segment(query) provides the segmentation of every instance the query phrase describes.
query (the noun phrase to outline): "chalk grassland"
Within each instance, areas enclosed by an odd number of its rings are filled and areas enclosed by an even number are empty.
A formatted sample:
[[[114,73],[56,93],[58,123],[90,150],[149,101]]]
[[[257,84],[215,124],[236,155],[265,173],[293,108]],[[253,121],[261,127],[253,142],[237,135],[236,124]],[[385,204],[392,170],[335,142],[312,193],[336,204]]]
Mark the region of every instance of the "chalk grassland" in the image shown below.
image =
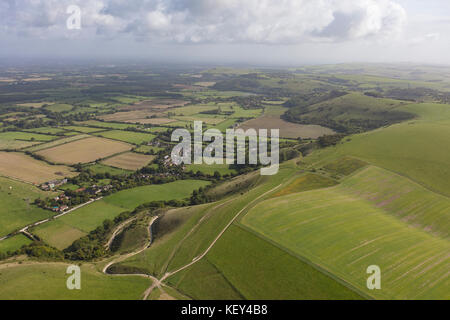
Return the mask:
[[[200,220],[212,205],[201,205],[199,206],[168,210],[156,223],[154,227],[154,241],[151,247],[140,254],[126,260],[125,262],[114,265],[115,272],[120,273],[126,273],[130,270],[138,271],[149,274],[156,275],[160,275],[164,273],[171,258],[177,246],[189,232],[193,228],[197,225]]]
[[[144,219],[141,221],[135,221],[124,227],[124,229],[116,236],[112,242],[110,247],[112,252],[122,254],[132,252],[144,247],[149,241],[149,223],[148,219]]]
[[[362,297],[326,275],[272,244],[243,229],[233,225],[216,244],[206,259],[202,261],[185,271],[171,278],[169,282],[181,291],[195,299],[264,299],[288,300],[325,299],[362,299]]]
[[[449,200],[424,189],[410,181],[378,168],[370,167],[344,181],[342,185],[332,188],[289,195],[262,202],[253,208],[240,222],[294,253],[309,260],[342,279],[369,295],[384,299],[448,299],[448,271],[450,267],[450,245],[447,239],[438,236],[448,230]],[[379,265],[382,271],[383,291],[369,291],[366,286],[367,275],[366,270],[369,265]],[[441,227],[436,225],[438,221],[446,223]]]
[[[238,127],[245,130],[250,129],[280,129],[280,136],[284,138],[291,138],[295,139],[300,137],[304,139],[310,138],[315,139],[321,136],[334,134],[334,130],[317,125],[304,125],[288,122],[283,120],[276,116],[263,116],[258,118],[250,120],[246,122]]]
[[[3,253],[14,252],[19,249],[23,246],[32,243],[32,241],[28,238],[22,234],[17,235],[2,241],[0,241],[0,253]]]
[[[168,279],[169,284],[174,286],[186,296],[198,299],[269,299],[274,297],[282,299],[310,299],[315,298],[358,299],[360,296],[275,246],[237,227],[231,227],[216,244],[207,256],[191,267]],[[116,272],[144,272],[160,276],[193,261],[195,257],[201,255],[223,229],[239,211],[251,201],[284,181],[288,181],[296,173],[283,165],[279,176],[275,176],[271,179],[259,179],[260,184],[248,192],[244,192],[231,200],[189,208],[183,208],[170,211],[161,219],[156,227],[156,238],[153,246],[140,254],[114,266]]]
[[[349,157],[343,157],[343,158],[329,162],[322,168],[335,175],[340,176],[347,176],[368,165],[367,163],[358,159],[353,158]]]
[[[116,130],[112,130],[110,131],[103,132],[97,133],[95,133],[95,135],[100,136],[106,138],[127,142],[132,144],[139,145],[143,143],[147,143],[152,141],[156,136],[152,134],[143,133],[139,132],[125,131]]]
[[[20,299],[29,300],[135,300],[142,299],[142,294],[151,284],[151,280],[140,277],[113,277],[102,274],[96,269],[94,265],[88,264],[81,265],[81,273],[82,277],[81,290],[68,290],[66,284],[68,276],[66,273],[69,264],[59,263],[25,264],[4,267],[0,264],[0,288],[0,299],[5,300],[16,300]]]
[[[445,146],[450,146],[450,105],[428,104],[405,106],[404,109],[418,114],[418,119],[395,125],[363,134],[351,136],[336,147],[329,148],[315,152],[303,161],[316,166],[322,165],[331,160],[347,156],[354,157],[375,165],[404,175],[434,191],[450,196],[450,149]]]
[[[49,244],[63,249],[79,238],[83,235],[90,232],[100,225],[105,219],[113,219],[121,213],[125,211],[130,211],[143,204],[154,201],[179,200],[189,197],[194,190],[205,186],[210,182],[194,180],[182,180],[171,183],[162,185],[153,185],[140,187],[122,191],[95,202],[72,212],[58,219],[46,224],[36,227],[33,231]]]
[[[40,151],[35,153],[54,163],[72,164],[93,162],[99,159],[105,158],[115,154],[131,150],[132,146],[128,144],[101,138],[93,137],[76,141]]]
[[[406,178],[401,176],[376,167],[370,167],[358,173],[354,176],[343,181],[339,187],[344,192],[355,197],[361,198],[372,203],[378,208],[400,219],[404,222],[424,231],[440,237],[450,239],[450,200],[449,198],[430,191]]]
[[[2,175],[34,184],[39,184],[56,179],[61,179],[65,177],[72,177],[78,175],[71,168],[59,165],[50,165],[42,161],[37,160],[22,153],[6,152],[0,152],[0,175]]]
[[[89,135],[85,135],[81,134],[83,135],[79,135],[71,136],[66,138],[62,138],[50,142],[37,145],[24,149],[22,150],[25,151],[34,152],[46,149],[65,144],[71,142],[91,137]]]
[[[57,139],[57,137],[55,136],[48,135],[29,132],[4,132],[0,134],[0,150],[15,150],[25,148],[37,144],[41,142],[45,142]]]
[[[334,180],[320,175],[308,173],[296,179],[284,188],[278,192],[274,193],[272,197],[278,197],[294,193],[297,193],[317,189],[331,187],[337,185],[337,182]]]
[[[110,166],[127,170],[131,170],[134,171],[140,169],[148,164],[154,160],[155,156],[148,156],[136,153],[130,152],[111,157],[105,160],[102,163]]]
[[[46,193],[31,185],[2,177],[0,177],[0,218],[1,222],[0,227],[0,238],[18,229],[34,222],[48,218],[52,213],[32,205],[33,201],[38,198],[44,198],[53,194],[51,193]]]

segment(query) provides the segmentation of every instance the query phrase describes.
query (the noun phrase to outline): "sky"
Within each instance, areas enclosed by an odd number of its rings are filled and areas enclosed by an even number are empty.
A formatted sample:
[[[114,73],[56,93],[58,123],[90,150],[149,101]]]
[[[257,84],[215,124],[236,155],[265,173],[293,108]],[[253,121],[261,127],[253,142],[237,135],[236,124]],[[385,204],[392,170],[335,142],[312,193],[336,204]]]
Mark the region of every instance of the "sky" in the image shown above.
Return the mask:
[[[406,62],[436,64],[450,64],[450,1],[444,0],[201,0],[0,0],[0,57],[22,59],[117,59],[126,60],[141,59],[152,61],[187,63],[235,63],[265,65],[293,65],[358,62]]]

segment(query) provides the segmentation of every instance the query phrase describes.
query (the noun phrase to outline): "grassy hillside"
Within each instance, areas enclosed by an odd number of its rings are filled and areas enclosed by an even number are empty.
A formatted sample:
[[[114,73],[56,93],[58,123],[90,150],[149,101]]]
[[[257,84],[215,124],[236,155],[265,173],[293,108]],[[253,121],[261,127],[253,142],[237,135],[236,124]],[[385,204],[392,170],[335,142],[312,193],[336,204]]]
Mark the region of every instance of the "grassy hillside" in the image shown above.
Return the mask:
[[[352,299],[361,297],[332,279],[279,248],[240,228],[232,227],[224,235],[205,258],[186,270],[175,275],[169,279],[169,283],[188,296],[201,299],[218,299],[267,298],[274,297],[288,299],[304,299],[319,298]],[[289,184],[296,170],[291,162],[282,166],[280,174],[269,179],[262,179],[249,191],[244,191],[243,194],[217,203],[191,208],[184,208],[172,211],[161,220],[158,230],[167,230],[162,234],[156,233],[156,240],[152,246],[142,253],[115,266],[115,272],[146,272],[160,277],[168,271],[174,271],[192,261],[196,257],[202,254],[233,217],[256,198],[281,184]],[[290,277],[286,279],[286,273],[291,273]],[[266,272],[270,272],[269,278]]]
[[[420,119],[391,126],[371,132],[352,136],[336,147],[329,148],[315,152],[304,160],[309,164],[322,165],[334,159],[338,159],[347,156],[355,157],[370,163],[406,176],[428,188],[448,196],[450,195],[450,150],[444,146],[450,145],[450,105],[438,105],[422,104],[408,106],[408,110],[417,113]]]
[[[397,108],[406,104],[405,102],[395,100],[376,98],[365,95],[361,93],[351,93],[333,99],[309,105],[307,104],[298,104],[294,99],[286,104],[291,107],[284,117],[291,121],[306,124],[313,124],[320,125],[331,128],[340,132],[358,132],[370,130],[409,119],[413,118],[413,114],[403,111],[397,110]]]
[[[232,226],[224,235],[208,255],[206,260],[199,263],[170,279],[169,283],[175,286],[182,292],[196,299],[208,299],[212,298],[221,299],[278,299],[282,300],[307,299],[363,299],[359,295],[316,269],[279,248],[255,235],[236,226]]]
[[[4,268],[0,264],[0,285],[2,289],[0,292],[0,299],[5,300],[25,299],[26,300],[121,300],[136,300],[141,299],[143,291],[152,284],[149,279],[137,277],[113,277],[104,275],[100,273],[91,265],[83,265],[81,268],[81,290],[68,290],[66,286],[66,282],[69,276],[65,273],[68,265],[60,263],[56,264],[54,263],[44,264],[20,265]]]
[[[448,226],[438,226],[438,222],[449,221],[448,214],[449,202],[447,198],[432,194],[413,183],[395,175],[375,168],[370,168],[346,180],[342,185],[332,188],[288,195],[258,204],[242,219],[242,223],[289,250],[309,260],[340,278],[350,283],[365,293],[379,298],[410,299],[438,299],[449,298],[448,285],[447,281],[450,264],[448,257],[450,246],[449,240],[436,235],[438,231],[448,230]],[[365,286],[366,270],[369,265],[380,265],[382,272],[382,290],[370,292]],[[427,210],[419,210],[425,206]],[[432,207],[426,207],[430,202]]]

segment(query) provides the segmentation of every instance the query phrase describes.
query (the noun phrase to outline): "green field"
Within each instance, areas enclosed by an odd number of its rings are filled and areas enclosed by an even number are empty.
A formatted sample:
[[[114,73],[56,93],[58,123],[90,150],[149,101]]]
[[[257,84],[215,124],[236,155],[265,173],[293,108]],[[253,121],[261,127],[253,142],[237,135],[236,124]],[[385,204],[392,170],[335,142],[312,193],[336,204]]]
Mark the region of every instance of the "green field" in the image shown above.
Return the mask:
[[[95,128],[91,127],[79,126],[65,126],[64,129],[67,130],[74,131],[82,133],[91,133],[101,131],[106,129]]]
[[[139,145],[143,143],[151,142],[156,136],[152,134],[143,133],[139,132],[124,131],[116,130],[112,130],[110,131],[103,132],[97,133],[95,133],[95,135],[106,138],[123,141],[123,142],[127,142],[132,144]]]
[[[195,180],[180,180],[168,184],[144,186],[122,191],[114,194],[104,199],[106,203],[127,209],[133,209],[142,204],[154,201],[166,201],[174,199],[174,200],[188,198],[191,194],[193,190],[196,190],[209,184],[207,181]]]
[[[32,145],[57,139],[57,137],[55,136],[43,134],[28,132],[4,132],[0,134],[0,149],[5,150],[21,149]]]
[[[289,195],[260,203],[242,219],[242,223],[271,240],[347,282],[369,295],[384,299],[441,299],[448,298],[448,271],[450,267],[448,256],[450,245],[447,239],[437,236],[448,230],[450,201],[446,198],[432,193],[408,180],[378,168],[369,168],[344,181],[342,185],[332,188]],[[366,270],[369,265],[380,265],[383,278],[383,290],[369,291],[365,286]],[[446,224],[441,227],[438,222]]]
[[[193,180],[181,180],[172,183],[160,185],[150,185],[121,191],[112,195],[76,210],[58,219],[36,227],[33,231],[45,241],[51,245],[61,249],[64,249],[82,236],[90,232],[103,223],[104,220],[108,219],[112,220],[122,212],[134,210],[138,206],[152,201],[179,200],[189,197],[193,190],[206,186],[209,182]]]
[[[27,132],[31,132],[45,134],[50,135],[65,134],[63,135],[70,133],[59,127],[58,128],[52,127],[40,127],[42,128],[37,128],[25,130]]]
[[[72,110],[73,108],[73,106],[68,104],[53,104],[46,107],[44,108],[46,109],[53,112],[67,112]]]
[[[0,227],[0,237],[4,236],[15,230],[37,221],[45,219],[53,214],[49,211],[44,210],[32,205],[33,201],[39,197],[43,198],[51,195],[51,193],[46,193],[31,185],[0,177],[0,218],[1,222]]]
[[[133,171],[130,171],[122,169],[112,167],[101,164],[96,164],[85,167],[85,168],[90,170],[91,171],[95,174],[101,174],[108,173],[114,176],[117,175],[127,175],[131,173]]]
[[[137,125],[133,124],[115,123],[98,121],[92,120],[88,120],[90,121],[79,122],[78,124],[80,125],[94,127],[108,129],[115,129],[124,130],[128,128],[134,128],[138,127]]]
[[[234,225],[224,235],[208,255],[207,259],[184,271],[169,280],[169,284],[175,286],[183,293],[195,299],[271,299],[280,300],[339,299],[363,299],[359,295],[307,264],[270,243]]]
[[[32,241],[28,238],[22,234],[17,235],[2,241],[0,241],[0,253],[3,253],[14,252],[22,247],[22,246],[30,244]]]
[[[142,145],[135,149],[134,152],[141,153],[147,153],[151,152],[156,153],[162,150],[164,150],[164,148],[150,146]]]
[[[67,290],[66,282],[69,276],[66,272],[68,264],[60,263],[44,263],[42,264],[26,265],[26,264],[5,268],[0,265],[0,286],[2,289],[0,292],[0,299],[5,300],[14,300],[18,299],[33,300],[133,300],[142,299],[142,294],[151,284],[151,280],[139,277],[113,277],[101,274],[93,265],[83,265],[81,268],[81,290]]]
[[[36,152],[39,151],[47,149],[61,145],[71,142],[91,137],[89,135],[81,134],[82,135],[77,135],[64,138],[57,139],[57,140],[46,143],[41,144],[24,149],[24,151]]]

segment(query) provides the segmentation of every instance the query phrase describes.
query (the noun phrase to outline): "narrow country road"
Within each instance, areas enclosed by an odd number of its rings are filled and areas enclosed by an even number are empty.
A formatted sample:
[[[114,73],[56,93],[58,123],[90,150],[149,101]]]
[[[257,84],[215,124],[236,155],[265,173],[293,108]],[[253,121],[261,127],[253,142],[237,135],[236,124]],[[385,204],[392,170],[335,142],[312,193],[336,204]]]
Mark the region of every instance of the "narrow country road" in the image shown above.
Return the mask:
[[[26,235],[27,236],[31,235],[34,239],[34,236],[29,233],[28,230],[29,229],[33,227],[35,227],[59,218],[72,212],[85,206],[97,201],[101,200],[103,197],[99,197],[101,198],[93,199],[87,202],[77,206],[58,215],[53,216],[53,217],[42,220],[29,225],[24,227],[25,228],[20,229],[18,233],[22,233]],[[17,234],[11,234],[13,235],[8,235],[2,238],[0,238],[0,241],[2,241],[12,237],[16,235]]]

